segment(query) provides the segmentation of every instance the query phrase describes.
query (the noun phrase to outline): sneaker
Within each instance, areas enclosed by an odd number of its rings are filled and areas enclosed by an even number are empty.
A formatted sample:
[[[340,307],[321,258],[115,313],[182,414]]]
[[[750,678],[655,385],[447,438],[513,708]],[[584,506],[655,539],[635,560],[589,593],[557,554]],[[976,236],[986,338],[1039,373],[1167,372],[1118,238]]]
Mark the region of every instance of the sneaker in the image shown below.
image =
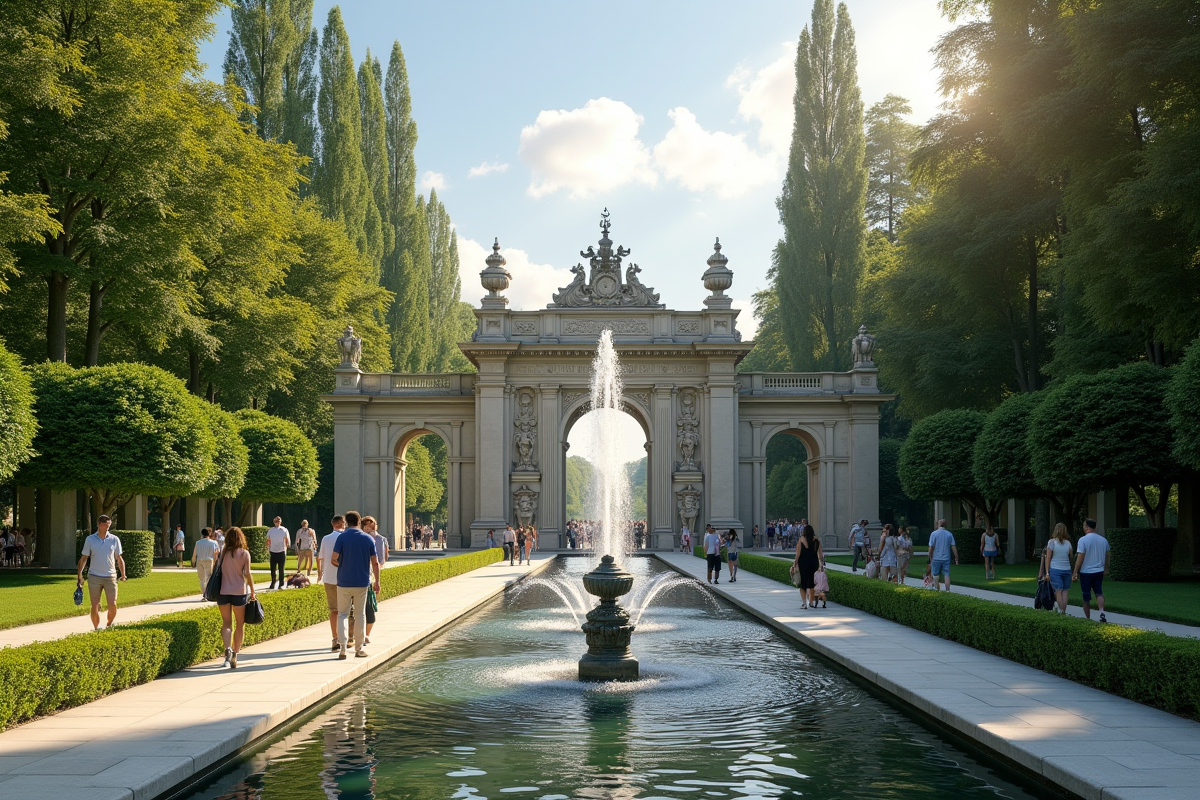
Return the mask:
[[[229,667],[232,669],[237,669],[237,655],[238,655],[235,651],[231,656],[229,663]]]
[[[331,652],[338,652],[341,648],[339,640],[333,639],[332,643]]]
[[[713,583],[715,584],[719,584],[719,578],[715,579],[714,579]]]
[[[802,602],[801,610],[809,608],[808,607],[808,605],[806,602]]]
[[[347,658],[347,653],[345,649],[339,648],[339,653],[337,658],[340,660],[343,660]]]
[[[363,641],[363,645],[365,646],[370,644],[370,640],[369,637],[365,637]]]
[[[232,653],[231,648],[225,648],[224,653],[224,661],[223,666],[228,667],[230,664]]]
[[[1099,622],[1104,623],[1108,622],[1107,621],[1105,615],[1102,611],[1099,616]]]
[[[366,650],[359,650],[355,652],[355,658],[366,658],[369,654],[364,651]]]
[[[827,601],[822,601],[822,608],[827,608]]]

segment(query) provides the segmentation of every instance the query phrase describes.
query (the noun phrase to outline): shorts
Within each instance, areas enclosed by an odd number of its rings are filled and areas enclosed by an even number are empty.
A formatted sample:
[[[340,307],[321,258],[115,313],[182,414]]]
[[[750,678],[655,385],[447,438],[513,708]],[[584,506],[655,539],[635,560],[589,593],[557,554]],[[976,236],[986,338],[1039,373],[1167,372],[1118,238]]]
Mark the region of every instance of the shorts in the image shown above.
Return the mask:
[[[931,567],[931,574],[935,577],[944,575],[945,577],[949,578],[950,572],[950,559],[934,559],[930,561]]]
[[[185,548],[183,544],[182,543],[180,544],[176,544],[173,549],[177,552],[182,552]]]
[[[327,601],[327,606],[330,613],[337,613],[339,609],[337,595],[337,584],[324,583],[325,593]]]
[[[101,591],[103,591],[109,608],[117,602],[118,592],[117,582],[115,576],[96,576],[89,574],[87,578],[90,599],[92,604],[99,604],[101,597]]]
[[[731,562],[737,562],[739,553],[738,555],[737,551],[732,553],[728,553],[728,560]]]
[[[217,600],[217,605],[246,606],[248,594],[219,594]]]
[[[707,568],[710,571],[714,571],[719,573],[721,565],[721,560],[719,554],[706,554]]]
[[[1104,572],[1084,573],[1080,572],[1079,576],[1082,595],[1084,602],[1090,601],[1093,592],[1098,596],[1103,596],[1102,583]]]
[[[986,550],[981,554],[985,557],[993,558],[997,557],[999,553],[995,550],[990,551]]]
[[[1069,590],[1071,583],[1071,571],[1051,568],[1049,572],[1049,576],[1051,588],[1056,591],[1065,591]]]

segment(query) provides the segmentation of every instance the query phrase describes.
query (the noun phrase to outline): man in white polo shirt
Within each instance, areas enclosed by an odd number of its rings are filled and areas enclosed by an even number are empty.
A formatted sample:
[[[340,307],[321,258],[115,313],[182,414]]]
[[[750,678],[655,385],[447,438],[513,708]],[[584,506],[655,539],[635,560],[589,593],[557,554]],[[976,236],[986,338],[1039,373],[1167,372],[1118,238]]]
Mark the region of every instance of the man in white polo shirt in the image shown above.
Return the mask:
[[[101,514],[97,522],[97,531],[87,537],[84,542],[77,568],[77,586],[82,587],[84,579],[83,574],[85,566],[90,562],[87,579],[91,605],[90,616],[94,629],[99,630],[99,610],[101,591],[105,594],[107,602],[107,628],[113,625],[117,612],[118,581],[126,581],[126,568],[122,555],[121,543],[117,537],[109,533],[111,522],[110,516]]]
[[[325,589],[329,619],[333,639],[331,652],[338,652],[341,647],[337,630],[338,606],[338,567],[332,563],[332,557],[337,538],[346,527],[345,518],[341,515],[335,515],[331,521],[332,531],[321,539],[318,552],[318,581],[322,583]],[[349,640],[354,641],[354,620],[352,616],[349,622]]]
[[[290,531],[281,525],[281,518],[277,516],[273,520],[273,527],[268,530],[267,535],[271,574],[271,580],[270,589],[276,589],[276,569],[278,566],[278,587],[283,589],[286,579],[286,566],[287,552],[291,545]]]

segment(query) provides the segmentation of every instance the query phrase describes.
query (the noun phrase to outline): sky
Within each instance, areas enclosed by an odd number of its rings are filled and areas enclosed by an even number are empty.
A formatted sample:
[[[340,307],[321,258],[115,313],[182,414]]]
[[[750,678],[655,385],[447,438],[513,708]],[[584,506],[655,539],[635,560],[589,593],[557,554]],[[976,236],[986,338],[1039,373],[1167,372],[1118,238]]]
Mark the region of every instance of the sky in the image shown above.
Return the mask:
[[[399,40],[405,56],[419,136],[416,153],[420,191],[435,189],[448,210],[459,237],[463,300],[476,305],[485,293],[477,277],[496,237],[514,280],[507,293],[513,309],[542,309],[557,289],[571,283],[570,267],[582,260],[578,252],[597,242],[600,211],[611,211],[613,241],[632,250],[629,261],[642,266],[641,281],[658,292],[668,309],[698,309],[706,293],[700,279],[718,236],[735,277],[731,290],[744,339],[754,338],[751,296],[766,285],[770,254],[781,234],[775,202],[783,179],[791,133],[796,41],[812,15],[810,1],[612,0],[606,3],[345,0],[340,5],[357,62],[369,51],[386,66],[393,42]],[[951,25],[939,15],[936,0],[846,0],[856,36],[861,93],[866,108],[890,92],[908,98],[918,124],[935,114],[941,101],[931,49]],[[202,54],[211,80],[217,80],[229,37],[229,10],[224,9]],[[322,28],[333,2],[316,0],[313,23]],[[631,459],[641,456],[641,442],[630,441]]]

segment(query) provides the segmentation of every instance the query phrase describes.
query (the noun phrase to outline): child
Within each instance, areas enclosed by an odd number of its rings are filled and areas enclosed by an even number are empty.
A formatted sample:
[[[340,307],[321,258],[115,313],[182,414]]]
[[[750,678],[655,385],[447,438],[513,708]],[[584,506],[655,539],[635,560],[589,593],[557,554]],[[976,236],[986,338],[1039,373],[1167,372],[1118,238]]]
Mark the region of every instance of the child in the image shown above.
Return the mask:
[[[814,597],[822,602],[822,608],[827,608],[827,603],[826,594],[829,590],[827,574],[823,568],[814,573]]]
[[[936,588],[931,571],[931,564],[927,563],[925,571],[923,584],[925,589],[934,589]]]

